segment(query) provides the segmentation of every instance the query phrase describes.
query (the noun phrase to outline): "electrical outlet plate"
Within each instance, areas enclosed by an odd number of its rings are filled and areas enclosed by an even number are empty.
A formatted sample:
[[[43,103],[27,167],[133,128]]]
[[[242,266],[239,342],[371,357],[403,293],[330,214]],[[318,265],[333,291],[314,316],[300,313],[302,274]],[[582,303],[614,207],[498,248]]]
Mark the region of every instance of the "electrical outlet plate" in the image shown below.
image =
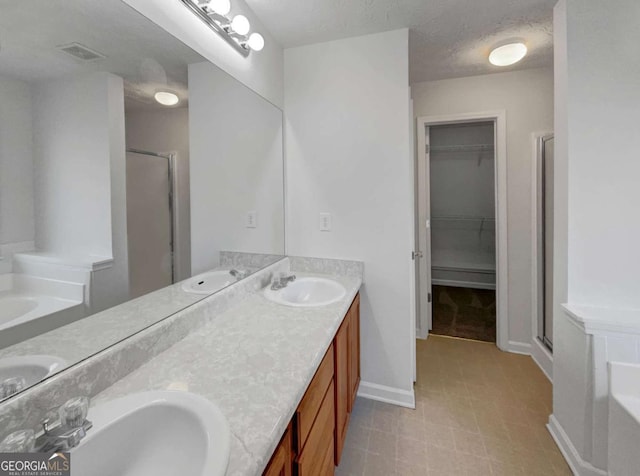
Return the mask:
[[[256,211],[250,211],[247,213],[246,220],[246,227],[249,228],[257,228],[258,217]]]
[[[320,213],[320,231],[327,231],[325,232],[331,231],[332,227],[332,217],[330,213]]]

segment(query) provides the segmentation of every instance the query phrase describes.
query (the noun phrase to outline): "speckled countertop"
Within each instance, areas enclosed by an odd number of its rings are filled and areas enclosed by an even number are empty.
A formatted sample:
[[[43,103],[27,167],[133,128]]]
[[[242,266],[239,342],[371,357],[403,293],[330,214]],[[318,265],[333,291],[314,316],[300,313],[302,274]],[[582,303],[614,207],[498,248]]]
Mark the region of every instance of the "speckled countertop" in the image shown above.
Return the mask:
[[[257,475],[262,473],[363,281],[358,276],[329,276],[345,285],[346,295],[341,301],[327,306],[312,308],[299,308],[280,305],[267,300],[260,291],[250,294],[238,305],[217,316],[214,321],[194,332],[96,396],[92,402],[92,406],[135,392],[172,389],[187,391],[204,396],[217,404],[228,419],[232,434],[231,451],[227,475]],[[298,277],[327,275],[295,272]]]

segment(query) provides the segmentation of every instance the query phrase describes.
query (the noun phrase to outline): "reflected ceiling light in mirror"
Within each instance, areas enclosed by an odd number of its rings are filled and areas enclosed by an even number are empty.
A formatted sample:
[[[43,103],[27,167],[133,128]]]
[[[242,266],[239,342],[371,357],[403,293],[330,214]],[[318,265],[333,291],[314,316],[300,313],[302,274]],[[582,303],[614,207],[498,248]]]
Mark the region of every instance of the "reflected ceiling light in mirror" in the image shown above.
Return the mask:
[[[155,100],[162,105],[167,106],[173,106],[179,103],[179,97],[175,94],[167,91],[157,91],[154,96]]]
[[[231,12],[231,5],[230,0],[181,0],[189,9],[213,30],[217,33],[246,58],[251,50],[258,51],[263,50],[265,43],[263,36],[258,33],[249,34],[251,29],[250,23],[246,16],[242,15],[236,15],[231,18],[227,15]]]
[[[523,43],[519,42],[517,43],[512,43],[503,45],[492,50],[489,56],[489,62],[496,66],[508,66],[517,63],[525,57],[527,53],[527,46]]]

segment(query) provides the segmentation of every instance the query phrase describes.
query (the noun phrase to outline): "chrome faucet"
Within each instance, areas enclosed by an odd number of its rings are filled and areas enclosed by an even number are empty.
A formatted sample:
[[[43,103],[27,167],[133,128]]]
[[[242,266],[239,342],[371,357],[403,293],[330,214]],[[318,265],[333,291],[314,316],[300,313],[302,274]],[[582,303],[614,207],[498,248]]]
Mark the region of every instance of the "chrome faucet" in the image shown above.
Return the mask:
[[[42,421],[42,426],[43,432],[35,441],[34,448],[36,452],[47,452],[68,451],[72,448],[76,447],[85,436],[87,432],[92,426],[92,422],[86,419],[88,413],[89,401],[88,397],[77,397],[68,401],[59,408],[59,421],[51,427],[52,419],[48,418]]]
[[[21,377],[12,377],[4,380],[0,382],[0,401],[11,396],[18,393],[26,387],[26,380]]]
[[[270,289],[276,291],[284,288],[291,282],[295,281],[296,277],[294,274],[288,275],[284,273],[280,273],[279,275],[273,278]]]
[[[231,269],[229,272],[230,275],[234,277],[238,281],[246,277],[249,273],[247,270],[241,270]]]

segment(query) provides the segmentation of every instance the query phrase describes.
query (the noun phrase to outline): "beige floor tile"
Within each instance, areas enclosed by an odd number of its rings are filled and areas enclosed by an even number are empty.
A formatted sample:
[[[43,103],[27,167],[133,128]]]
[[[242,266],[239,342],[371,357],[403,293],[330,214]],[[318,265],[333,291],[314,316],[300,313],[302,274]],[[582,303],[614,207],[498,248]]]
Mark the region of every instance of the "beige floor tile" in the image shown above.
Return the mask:
[[[341,464],[336,470],[336,475],[407,475],[462,476],[466,475],[519,476],[532,475],[569,476],[571,472],[545,426],[552,407],[552,386],[530,357],[502,352],[491,344],[431,336],[428,341],[417,341],[418,379],[416,386],[416,410],[404,409],[391,405],[357,398],[352,415]]]
[[[427,469],[431,472],[440,472],[443,474],[452,474],[455,472],[459,471],[458,462],[458,456],[455,450],[450,448],[437,447],[427,444]]]
[[[477,433],[468,432],[463,430],[454,429],[453,432],[455,444],[455,448],[457,452],[480,457],[486,457],[487,454],[485,448],[481,435]]]
[[[345,448],[351,448],[363,450],[368,450],[369,437],[372,430],[369,428],[359,425],[350,422],[348,429],[347,434],[345,441]]]
[[[491,475],[491,463],[489,459],[471,455],[463,454],[459,456],[458,467],[461,475],[468,476],[484,476]]]
[[[397,474],[397,463],[395,459],[388,456],[368,453],[365,461],[364,476],[395,476]]]
[[[515,465],[494,461],[490,461],[491,473],[492,476],[520,476],[524,475],[524,471],[522,467]]]
[[[367,449],[368,453],[383,455],[391,459],[396,460],[397,443],[398,437],[395,433],[389,433],[377,430],[371,430]]]
[[[347,448],[345,447],[342,454],[340,464],[336,469],[336,475],[353,476],[360,476],[364,474],[366,455],[366,451],[354,448]]]
[[[423,441],[400,437],[397,440],[396,458],[400,461],[411,464],[417,464],[426,467],[427,459],[427,444]]]
[[[396,464],[397,472],[398,476],[425,476],[427,473],[427,468],[425,463],[414,462],[406,462],[399,459]]]
[[[427,443],[436,447],[442,447],[451,449],[455,448],[455,441],[453,435],[453,430],[450,426],[427,422],[425,423],[426,439]]]

